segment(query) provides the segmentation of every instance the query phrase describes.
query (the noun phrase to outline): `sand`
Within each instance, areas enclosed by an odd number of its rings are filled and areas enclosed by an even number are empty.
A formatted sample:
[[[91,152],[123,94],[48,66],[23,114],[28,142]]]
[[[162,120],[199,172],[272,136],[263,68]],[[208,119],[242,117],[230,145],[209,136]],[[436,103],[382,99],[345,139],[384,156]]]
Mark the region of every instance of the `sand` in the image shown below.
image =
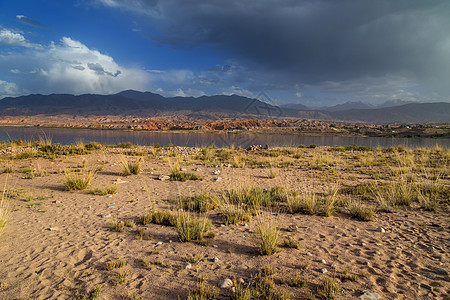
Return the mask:
[[[366,291],[376,292],[383,299],[448,299],[450,292],[450,276],[435,273],[436,268],[450,269],[448,254],[450,249],[449,210],[443,206],[434,211],[425,211],[416,205],[400,208],[396,214],[377,211],[373,222],[364,222],[352,219],[344,209],[330,217],[314,215],[292,214],[266,210],[259,218],[274,218],[278,224],[281,237],[291,237],[302,240],[301,250],[281,247],[282,251],[269,256],[260,256],[254,243],[254,231],[258,218],[236,225],[224,226],[218,209],[204,214],[212,220],[212,230],[216,235],[207,247],[191,242],[178,242],[176,228],[153,224],[141,226],[151,239],[138,240],[134,228],[119,232],[112,231],[109,224],[115,220],[137,219],[153,208],[166,209],[174,207],[173,199],[206,191],[220,194],[245,182],[265,188],[281,185],[292,190],[325,193],[334,183],[321,171],[313,171],[307,167],[313,153],[322,149],[306,149],[303,158],[285,168],[280,168],[277,177],[269,179],[266,168],[250,167],[236,168],[226,165],[205,165],[197,159],[181,163],[186,170],[203,175],[204,181],[171,182],[158,180],[158,175],[169,175],[171,166],[183,156],[179,154],[174,158],[167,155],[144,156],[143,171],[140,175],[121,176],[120,149],[102,149],[86,155],[60,156],[52,159],[40,158],[10,161],[8,153],[2,154],[3,164],[12,163],[16,171],[11,174],[0,174],[0,185],[20,191],[20,195],[7,200],[12,211],[9,224],[0,238],[0,299],[71,299],[87,293],[97,286],[102,286],[99,299],[184,299],[202,276],[206,277],[208,285],[215,286],[225,278],[241,278],[246,282],[264,266],[269,265],[277,269],[274,278],[277,289],[287,291],[293,299],[306,299],[308,293],[314,293],[323,279],[331,277],[343,288],[337,299],[355,299]],[[70,192],[65,190],[61,171],[72,168],[97,166],[102,161],[105,165],[93,178],[90,186],[99,187],[115,183],[119,186],[115,195],[105,196],[93,195],[83,191]],[[368,176],[359,171],[353,173],[343,167],[339,167],[339,184],[343,186],[371,180]],[[105,270],[105,263],[119,259],[126,260],[126,266],[122,269],[130,272],[124,284],[113,285],[119,270]],[[43,176],[26,179],[27,174],[17,172],[23,165],[47,171]],[[299,273],[309,284],[305,287],[291,287],[284,282]],[[147,269],[140,260],[144,257],[172,264],[170,267],[154,265],[152,270]],[[200,253],[205,259],[186,269],[185,256]],[[358,276],[358,281],[344,280],[340,277],[345,270]],[[230,299],[230,289],[220,289],[220,298]],[[449,177],[442,179],[448,190]],[[378,227],[383,227],[386,232],[377,232]],[[221,171],[218,176],[213,173],[217,170]],[[179,151],[197,152],[192,149]]]

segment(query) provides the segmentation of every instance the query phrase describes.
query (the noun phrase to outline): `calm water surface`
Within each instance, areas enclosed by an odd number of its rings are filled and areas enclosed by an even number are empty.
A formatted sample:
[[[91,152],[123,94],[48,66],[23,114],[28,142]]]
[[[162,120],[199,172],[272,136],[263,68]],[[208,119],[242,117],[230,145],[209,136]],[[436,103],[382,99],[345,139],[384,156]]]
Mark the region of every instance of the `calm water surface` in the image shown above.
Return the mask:
[[[272,147],[281,146],[292,146],[316,144],[318,146],[334,146],[332,145],[344,146],[354,144],[373,147],[390,147],[401,145],[412,147],[421,147],[438,145],[447,150],[450,146],[450,139],[414,138],[357,137],[329,136],[307,136],[291,134],[262,134],[242,133],[237,134],[231,133],[201,133],[179,132],[155,132],[133,131],[77,129],[35,128],[0,127],[0,141],[19,139],[29,141],[33,141],[45,138],[51,138],[53,143],[70,144],[74,144],[80,142],[96,142],[104,144],[117,144],[123,142],[131,142],[138,145],[152,145],[157,143],[163,146],[171,144],[178,146],[207,146],[213,144],[218,147],[228,147],[232,145],[245,148],[255,144],[268,145]]]

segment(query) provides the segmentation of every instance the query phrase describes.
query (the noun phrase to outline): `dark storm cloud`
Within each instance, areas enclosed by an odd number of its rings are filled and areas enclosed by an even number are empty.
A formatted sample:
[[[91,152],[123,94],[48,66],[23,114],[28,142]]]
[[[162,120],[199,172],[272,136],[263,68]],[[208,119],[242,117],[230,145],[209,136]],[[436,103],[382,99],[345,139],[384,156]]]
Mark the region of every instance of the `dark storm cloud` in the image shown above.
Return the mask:
[[[109,0],[103,3],[133,10],[136,6],[153,21],[161,35],[152,37],[158,44],[187,49],[203,45],[211,45],[228,56],[238,59],[263,77],[284,83],[319,84],[328,81],[350,80],[362,77],[374,78],[389,75],[396,75],[421,81],[427,80],[441,86],[448,86],[443,79],[450,77],[450,1],[388,0],[314,0],[232,0],[228,1],[216,0],[150,0]]]
[[[44,28],[48,28],[47,26],[41,23],[26,16],[22,15],[16,15],[17,19],[23,24],[32,26],[37,27]]]
[[[110,72],[106,71],[102,65],[98,63],[88,63],[88,68],[93,71],[94,71],[96,75],[110,75],[108,76],[116,77],[121,74],[121,70],[117,70],[114,74]],[[77,69],[78,68],[74,67],[75,68]]]

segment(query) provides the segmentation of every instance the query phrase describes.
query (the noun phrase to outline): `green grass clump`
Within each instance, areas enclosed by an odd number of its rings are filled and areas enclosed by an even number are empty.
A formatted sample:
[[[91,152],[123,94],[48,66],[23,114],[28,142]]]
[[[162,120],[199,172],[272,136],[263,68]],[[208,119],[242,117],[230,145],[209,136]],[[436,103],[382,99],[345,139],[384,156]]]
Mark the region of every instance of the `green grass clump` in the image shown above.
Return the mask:
[[[199,212],[206,212],[214,209],[218,207],[219,203],[217,197],[208,193],[204,192],[203,193],[195,195],[191,197],[185,197],[178,200],[178,207],[185,209],[189,211]]]
[[[259,219],[255,231],[255,243],[257,247],[260,254],[263,255],[271,255],[279,251],[277,246],[279,238],[279,231],[278,224],[271,218],[266,220]]]
[[[204,259],[204,255],[199,253],[194,255],[189,255],[185,257],[186,262],[190,263],[195,264],[203,260]]]
[[[129,270],[127,270],[119,269],[119,273],[118,274],[117,279],[113,279],[112,282],[115,285],[120,285],[125,283],[130,273]]]
[[[14,166],[12,164],[9,164],[5,165],[1,173],[5,173],[10,174],[15,172]]]
[[[172,211],[166,210],[161,211],[155,210],[154,210],[145,215],[140,218],[140,222],[142,225],[146,225],[151,223],[168,226],[175,226],[176,220],[176,213]]]
[[[192,240],[202,241],[206,232],[208,232],[211,227],[211,222],[208,218],[194,217],[189,213],[185,212],[181,212],[176,215],[175,225],[177,230],[179,240],[182,242],[188,242]]]
[[[268,277],[273,275],[276,274],[276,269],[269,265],[267,265],[263,267],[259,270],[258,276],[263,277]]]
[[[75,297],[75,299],[87,300],[91,300],[96,299],[99,297],[100,297],[100,293],[102,292],[102,286],[100,285],[96,285],[92,290],[85,294],[78,297]]]
[[[374,217],[374,212],[372,208],[370,207],[365,206],[359,202],[354,202],[350,203],[348,208],[349,208],[350,215],[354,218],[359,220],[369,222],[367,221],[372,221]]]
[[[326,278],[317,289],[317,295],[319,299],[328,300],[333,300],[337,298],[337,294],[340,292],[340,288],[338,284],[332,279],[330,278]]]
[[[213,287],[208,286],[205,282],[204,280],[201,280],[196,286],[193,290],[190,291],[187,300],[211,300],[218,299],[219,293],[217,289]]]
[[[110,225],[111,230],[118,232],[123,232],[126,226],[124,221],[119,221],[115,220],[111,222]]]
[[[275,187],[269,190],[265,190],[261,188],[248,185],[243,185],[243,186],[230,190],[225,196],[226,201],[233,204],[246,204],[250,210],[256,210],[259,206],[268,207],[278,207],[281,202],[285,202],[288,198],[289,193],[285,189],[281,187]]]
[[[301,213],[311,215],[317,214],[320,210],[320,204],[316,195],[314,194],[306,194],[304,195],[296,195],[292,196],[287,199],[287,205],[289,213],[293,214],[297,213]]]
[[[220,208],[221,213],[223,217],[223,222],[227,225],[233,225],[243,221],[247,222],[251,220],[252,216],[252,214],[250,213],[244,208],[239,204],[235,204],[225,203]]]
[[[129,161],[125,159],[122,159],[121,161],[122,169],[122,173],[120,173],[124,176],[134,175],[138,175],[141,171],[141,168],[142,162],[141,158],[139,158],[134,161]]]
[[[95,171],[90,171],[84,172],[84,171],[77,173],[73,172],[69,172],[65,172],[64,182],[66,189],[70,191],[75,190],[83,190],[87,188],[95,174]]]
[[[98,187],[90,189],[87,193],[89,194],[98,195],[111,195],[116,193],[117,189],[117,184],[113,184],[113,185],[106,186],[103,188]]]
[[[340,277],[341,281],[346,281],[346,280],[350,281],[354,281],[354,282],[358,281],[358,276],[355,274],[350,274],[346,268],[341,275]]]
[[[292,287],[302,287],[307,286],[308,282],[307,281],[304,277],[299,274],[296,274],[295,276],[291,278],[288,282],[288,285]]]
[[[180,168],[174,168],[171,172],[169,176],[171,181],[179,181],[184,182],[188,180],[203,180],[203,178],[199,175],[194,173],[188,172],[183,172],[178,169]]]
[[[298,240],[294,239],[290,237],[285,237],[283,241],[283,245],[286,247],[300,250],[301,248],[302,242]]]
[[[125,266],[126,265],[126,261],[124,260],[120,260],[119,258],[119,260],[107,262],[105,266],[105,269],[109,271],[117,268],[121,268]]]
[[[125,142],[117,144],[117,147],[120,148],[133,148],[134,146],[134,144],[130,142]]]

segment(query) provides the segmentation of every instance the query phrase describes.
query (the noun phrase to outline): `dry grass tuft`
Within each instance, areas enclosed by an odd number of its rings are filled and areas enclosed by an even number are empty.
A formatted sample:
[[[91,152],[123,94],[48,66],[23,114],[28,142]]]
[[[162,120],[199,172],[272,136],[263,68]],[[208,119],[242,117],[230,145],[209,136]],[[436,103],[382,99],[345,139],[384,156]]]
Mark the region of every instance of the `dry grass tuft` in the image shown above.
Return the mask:
[[[279,248],[277,247],[279,238],[279,230],[278,225],[274,219],[270,217],[266,220],[264,220],[260,217],[258,219],[255,231],[255,243],[261,255],[271,255],[279,251]]]
[[[83,190],[87,188],[95,174],[95,171],[91,170],[92,171],[82,171],[78,173],[65,171],[64,183],[67,190],[71,191],[74,190]]]
[[[138,175],[141,171],[142,160],[141,158],[137,158],[134,162],[132,161],[130,161],[124,158],[121,159],[122,173],[120,173],[124,176],[134,175]]]
[[[175,220],[175,224],[177,231],[179,240],[182,242],[188,242],[192,240],[202,241],[206,232],[208,232],[211,227],[211,222],[208,218],[194,217],[190,213],[186,212],[181,212],[176,215]]]

